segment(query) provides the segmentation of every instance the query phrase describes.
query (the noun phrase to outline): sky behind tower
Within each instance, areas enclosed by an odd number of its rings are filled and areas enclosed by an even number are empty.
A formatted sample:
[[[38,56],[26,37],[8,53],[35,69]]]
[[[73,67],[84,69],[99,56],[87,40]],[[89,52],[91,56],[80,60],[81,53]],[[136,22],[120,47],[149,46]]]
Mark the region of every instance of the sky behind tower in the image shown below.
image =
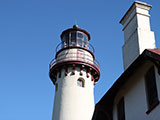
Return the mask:
[[[51,120],[54,100],[54,86],[49,77],[49,63],[54,58],[56,53],[55,50],[56,46],[60,43],[60,33],[66,29],[71,28],[74,24],[78,24],[80,28],[85,29],[90,33],[91,37],[90,43],[94,46],[96,59],[99,61],[100,65],[101,76],[98,82],[95,86],[95,102],[96,104],[107,91],[123,71],[122,50],[121,48],[124,42],[122,27],[119,23],[120,20],[135,0],[109,0],[111,1],[103,0],[80,0],[82,1],[74,0],[1,0],[0,3],[0,120]],[[155,32],[155,36],[157,48],[160,48],[160,6],[160,1],[156,0],[144,0],[142,1],[152,5],[152,8],[150,12],[151,18],[151,29]]]

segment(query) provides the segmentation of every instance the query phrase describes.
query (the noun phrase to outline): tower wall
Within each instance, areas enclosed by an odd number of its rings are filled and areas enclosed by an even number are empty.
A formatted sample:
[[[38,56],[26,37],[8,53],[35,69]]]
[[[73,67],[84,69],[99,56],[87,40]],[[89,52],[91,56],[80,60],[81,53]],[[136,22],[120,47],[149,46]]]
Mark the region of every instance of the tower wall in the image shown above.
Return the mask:
[[[91,120],[94,110],[94,83],[92,80],[91,73],[88,73],[88,78],[87,75],[87,71],[84,69],[82,72],[80,68],[81,67],[75,67],[75,72],[73,75],[73,67],[71,66],[69,67],[68,68],[68,73],[66,77],[65,73],[65,69],[62,68],[60,72],[58,72],[56,81],[55,86],[56,86],[55,95],[54,107],[53,114],[53,119],[51,120]],[[84,79],[84,87],[78,86],[77,84],[77,80],[80,78]],[[82,73],[80,76],[80,70]]]
[[[49,74],[52,81],[55,86],[55,91],[54,106],[52,120],[91,120],[93,115],[94,109],[94,87],[95,83],[99,80],[100,74],[99,64],[95,59],[94,54],[94,50],[93,46],[89,44],[90,36],[88,32],[82,29],[78,28],[78,26],[74,24],[73,28],[68,29],[62,32],[61,37],[62,42],[56,47],[56,51],[57,51],[55,58],[51,61],[50,66],[50,70]]]

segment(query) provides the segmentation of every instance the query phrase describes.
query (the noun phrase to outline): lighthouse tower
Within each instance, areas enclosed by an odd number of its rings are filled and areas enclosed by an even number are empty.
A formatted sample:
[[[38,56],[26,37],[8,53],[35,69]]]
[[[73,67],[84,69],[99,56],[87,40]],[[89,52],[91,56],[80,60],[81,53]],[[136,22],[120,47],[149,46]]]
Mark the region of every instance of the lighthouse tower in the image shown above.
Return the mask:
[[[78,25],[74,25],[73,28],[70,28],[62,32],[61,36],[61,43],[57,46],[56,51],[55,59],[52,60],[50,64],[50,69],[49,74],[52,81],[55,86],[55,93],[54,106],[52,120],[91,120],[94,110],[94,86],[95,84],[98,80],[100,76],[99,64],[98,63],[95,59],[94,53],[94,49],[89,42],[90,38],[90,34],[86,31],[82,29],[78,28]]]

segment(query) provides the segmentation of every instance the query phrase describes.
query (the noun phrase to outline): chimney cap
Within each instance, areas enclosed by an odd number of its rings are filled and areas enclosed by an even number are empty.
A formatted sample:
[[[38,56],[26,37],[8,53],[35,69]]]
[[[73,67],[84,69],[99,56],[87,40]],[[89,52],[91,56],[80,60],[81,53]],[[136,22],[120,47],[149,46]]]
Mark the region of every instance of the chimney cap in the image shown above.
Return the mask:
[[[126,13],[122,18],[120,21],[120,25],[121,23],[123,25],[128,17],[129,17],[132,12],[136,7],[147,10],[149,11],[152,7],[153,6],[144,2],[139,1],[135,1],[131,6]]]

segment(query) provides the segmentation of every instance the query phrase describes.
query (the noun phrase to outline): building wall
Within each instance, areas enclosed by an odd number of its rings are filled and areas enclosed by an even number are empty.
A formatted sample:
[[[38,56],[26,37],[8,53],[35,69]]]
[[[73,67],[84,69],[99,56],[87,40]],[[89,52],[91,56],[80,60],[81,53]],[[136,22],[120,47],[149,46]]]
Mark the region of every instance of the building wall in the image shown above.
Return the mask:
[[[146,94],[145,85],[144,76],[147,70],[153,65],[152,63],[148,61],[141,67],[137,70],[136,71],[127,81],[128,81],[120,90],[117,94],[114,101],[113,112],[113,120],[118,120],[117,117],[117,105],[120,99],[124,96],[125,110],[125,116],[126,120],[158,120],[160,117],[159,110],[160,112],[160,105],[156,106],[149,114],[145,113],[148,111],[148,107]],[[160,101],[160,77],[157,71],[157,68],[155,67],[156,78],[156,82],[158,94],[159,99]]]

